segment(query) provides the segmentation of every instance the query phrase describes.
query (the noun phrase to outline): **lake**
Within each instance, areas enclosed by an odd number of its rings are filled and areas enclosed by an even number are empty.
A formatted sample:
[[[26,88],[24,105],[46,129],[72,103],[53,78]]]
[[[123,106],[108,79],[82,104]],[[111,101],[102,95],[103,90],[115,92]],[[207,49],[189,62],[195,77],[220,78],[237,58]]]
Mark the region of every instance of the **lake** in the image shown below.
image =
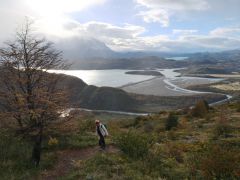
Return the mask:
[[[56,73],[60,74],[59,73],[73,76],[77,77],[81,79],[89,85],[103,86],[116,87],[120,87],[124,85],[131,84],[144,81],[149,80],[155,77],[156,76],[144,75],[125,74],[125,72],[131,71],[132,70],[116,69],[112,69],[110,70],[51,70],[48,72]],[[156,69],[156,71],[158,71],[162,73],[166,79],[167,80],[175,83],[179,85],[179,83],[193,83],[194,85],[199,84],[203,84],[199,82],[201,82],[205,83],[214,82],[221,80],[221,79],[214,78],[210,78],[188,77],[177,77],[181,75],[181,73],[174,71],[182,68],[177,68],[179,69]]]
[[[112,70],[51,70],[48,72],[56,73],[60,74],[59,73],[73,76],[77,77],[81,79],[89,85],[103,86],[118,87],[128,84],[134,83],[147,80],[150,79],[152,79],[154,76],[139,75],[125,74],[125,72],[130,71],[132,70],[113,69],[115,70],[110,69]]]

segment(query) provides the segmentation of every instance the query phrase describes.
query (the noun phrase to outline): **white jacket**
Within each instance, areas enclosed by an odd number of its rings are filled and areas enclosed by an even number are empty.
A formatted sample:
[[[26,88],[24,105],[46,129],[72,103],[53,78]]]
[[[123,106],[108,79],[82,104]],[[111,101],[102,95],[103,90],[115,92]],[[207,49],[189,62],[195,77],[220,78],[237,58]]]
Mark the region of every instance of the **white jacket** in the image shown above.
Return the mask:
[[[99,127],[101,133],[104,137],[109,135],[107,130],[103,124],[101,123],[100,122]],[[97,126],[96,128],[96,132],[98,135],[97,130]]]

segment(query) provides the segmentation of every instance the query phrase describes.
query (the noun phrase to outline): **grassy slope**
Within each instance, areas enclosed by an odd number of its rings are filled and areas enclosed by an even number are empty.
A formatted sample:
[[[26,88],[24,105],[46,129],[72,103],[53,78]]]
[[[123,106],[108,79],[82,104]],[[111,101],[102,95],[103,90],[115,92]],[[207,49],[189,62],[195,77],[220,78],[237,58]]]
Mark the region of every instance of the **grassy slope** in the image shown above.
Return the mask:
[[[82,179],[88,177],[95,179],[155,179],[159,178],[174,179],[213,179],[218,176],[222,179],[236,179],[240,177],[239,171],[240,155],[240,114],[237,110],[239,105],[233,104],[226,106],[221,106],[210,111],[205,117],[199,118],[192,117],[182,112],[175,112],[179,119],[179,125],[170,131],[165,131],[165,122],[168,114],[164,112],[146,117],[138,118],[131,122],[127,122],[117,123],[111,122],[109,126],[115,138],[116,144],[124,153],[108,155],[101,153],[86,161],[70,173],[66,178],[71,179],[77,178]],[[144,154],[145,150],[141,147],[147,147],[147,154]],[[124,133],[123,136],[118,134]]]
[[[174,112],[179,119],[179,125],[175,128],[169,131],[165,131],[165,122],[168,116],[168,112],[163,112],[145,117],[116,116],[98,113],[96,114],[80,112],[73,113],[69,119],[62,120],[51,126],[48,130],[48,136],[44,137],[43,156],[39,169],[30,168],[29,163],[29,159],[31,154],[30,143],[26,140],[18,138],[8,131],[1,129],[0,154],[1,161],[0,168],[0,173],[1,179],[21,179],[42,178],[47,177],[56,169],[59,162],[65,159],[67,168],[61,176],[61,179],[152,179],[160,178],[173,179],[195,178],[200,179],[204,177],[212,179],[212,172],[208,172],[209,168],[216,174],[218,170],[226,174],[221,174],[223,179],[233,179],[240,176],[239,172],[240,144],[240,109],[239,104],[231,104],[224,106],[220,106],[213,109],[205,116],[201,118],[191,117],[188,112],[179,111]],[[106,123],[111,135],[107,140],[107,144],[114,144],[123,152],[116,152],[103,153],[97,151],[83,160],[80,156],[69,156],[74,152],[82,152],[83,149],[91,147],[96,150],[97,139],[94,133],[95,128],[94,123],[94,118],[101,118]],[[50,136],[57,139],[57,141],[50,140]]]

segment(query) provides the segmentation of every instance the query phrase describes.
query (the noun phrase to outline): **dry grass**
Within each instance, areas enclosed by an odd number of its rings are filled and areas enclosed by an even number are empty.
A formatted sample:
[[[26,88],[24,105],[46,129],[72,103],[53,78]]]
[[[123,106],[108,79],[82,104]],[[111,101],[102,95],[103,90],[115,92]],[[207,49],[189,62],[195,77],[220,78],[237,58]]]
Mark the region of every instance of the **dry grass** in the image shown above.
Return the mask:
[[[240,91],[240,82],[232,82],[234,83],[223,84],[215,85],[211,86],[211,87],[226,91]]]

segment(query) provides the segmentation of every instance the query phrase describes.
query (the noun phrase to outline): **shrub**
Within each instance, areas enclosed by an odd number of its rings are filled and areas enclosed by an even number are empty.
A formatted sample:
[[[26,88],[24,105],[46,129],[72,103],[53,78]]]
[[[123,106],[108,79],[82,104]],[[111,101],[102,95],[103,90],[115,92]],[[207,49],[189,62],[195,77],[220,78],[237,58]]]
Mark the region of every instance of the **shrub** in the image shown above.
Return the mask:
[[[133,123],[134,128],[135,127],[138,127],[142,125],[144,122],[148,121],[150,117],[149,117],[140,116],[136,117]]]
[[[214,130],[214,138],[217,138],[219,136],[227,137],[229,133],[231,133],[233,128],[231,126],[229,121],[229,117],[228,113],[224,108],[223,106],[222,108],[219,117],[217,120]]]
[[[174,130],[169,130],[171,131],[167,131],[166,136],[167,140],[169,140],[173,141],[177,140],[178,136],[177,132]]]
[[[211,144],[207,145],[207,143],[205,146],[194,155],[191,158],[189,162],[190,162],[190,166],[192,171],[192,175],[191,179],[199,179],[200,176],[201,178],[202,179],[221,179],[225,180],[232,179],[239,179],[240,175],[239,173],[240,171],[240,154],[238,149],[225,146],[224,144]]]
[[[192,108],[191,115],[194,117],[205,117],[209,111],[209,106],[207,102],[208,101],[203,100],[199,100],[201,101],[198,101],[193,109]]]
[[[91,132],[95,131],[95,124],[94,120],[88,119],[84,120],[80,120],[79,123],[79,133],[83,134],[87,132]]]
[[[149,147],[151,146],[152,140],[153,140],[151,136],[147,136],[137,132],[132,131],[128,131],[130,132],[119,135],[115,138],[115,142],[116,144],[122,151],[124,153],[128,156],[134,159],[144,158],[148,153]]]
[[[49,146],[55,146],[59,144],[58,140],[57,139],[57,138],[50,137],[48,143]]]
[[[169,155],[172,156],[164,151],[167,148],[159,144],[154,144],[156,145],[152,147],[146,159],[145,160],[145,166],[143,171],[146,171],[146,175],[147,174],[151,176],[151,179],[187,179],[187,169],[182,167],[180,163],[179,164],[175,158],[176,157],[169,157]],[[174,151],[174,156],[176,155]]]
[[[144,126],[144,132],[149,133],[153,131],[154,129],[154,124],[151,122],[147,122]]]
[[[187,117],[182,117],[179,122],[179,126],[180,128],[185,129],[189,128],[189,126],[188,121],[189,121]]]
[[[205,157],[201,160],[201,164],[200,168],[202,172],[204,177],[212,179],[216,178],[217,179],[228,179],[237,178],[237,173],[239,172],[240,162],[239,150],[238,152],[233,150],[224,149],[224,147],[217,146],[213,146],[208,150]]]
[[[166,130],[171,130],[173,128],[178,126],[178,117],[175,115],[171,113],[170,113],[166,121],[165,126]]]
[[[231,133],[233,129],[232,126],[227,123],[223,122],[218,122],[215,127],[213,131],[214,138],[216,138],[220,136],[227,137],[229,133]]]
[[[166,143],[166,148],[167,154],[170,158],[174,158],[177,162],[183,163],[183,147],[180,146],[182,145],[171,143]]]

